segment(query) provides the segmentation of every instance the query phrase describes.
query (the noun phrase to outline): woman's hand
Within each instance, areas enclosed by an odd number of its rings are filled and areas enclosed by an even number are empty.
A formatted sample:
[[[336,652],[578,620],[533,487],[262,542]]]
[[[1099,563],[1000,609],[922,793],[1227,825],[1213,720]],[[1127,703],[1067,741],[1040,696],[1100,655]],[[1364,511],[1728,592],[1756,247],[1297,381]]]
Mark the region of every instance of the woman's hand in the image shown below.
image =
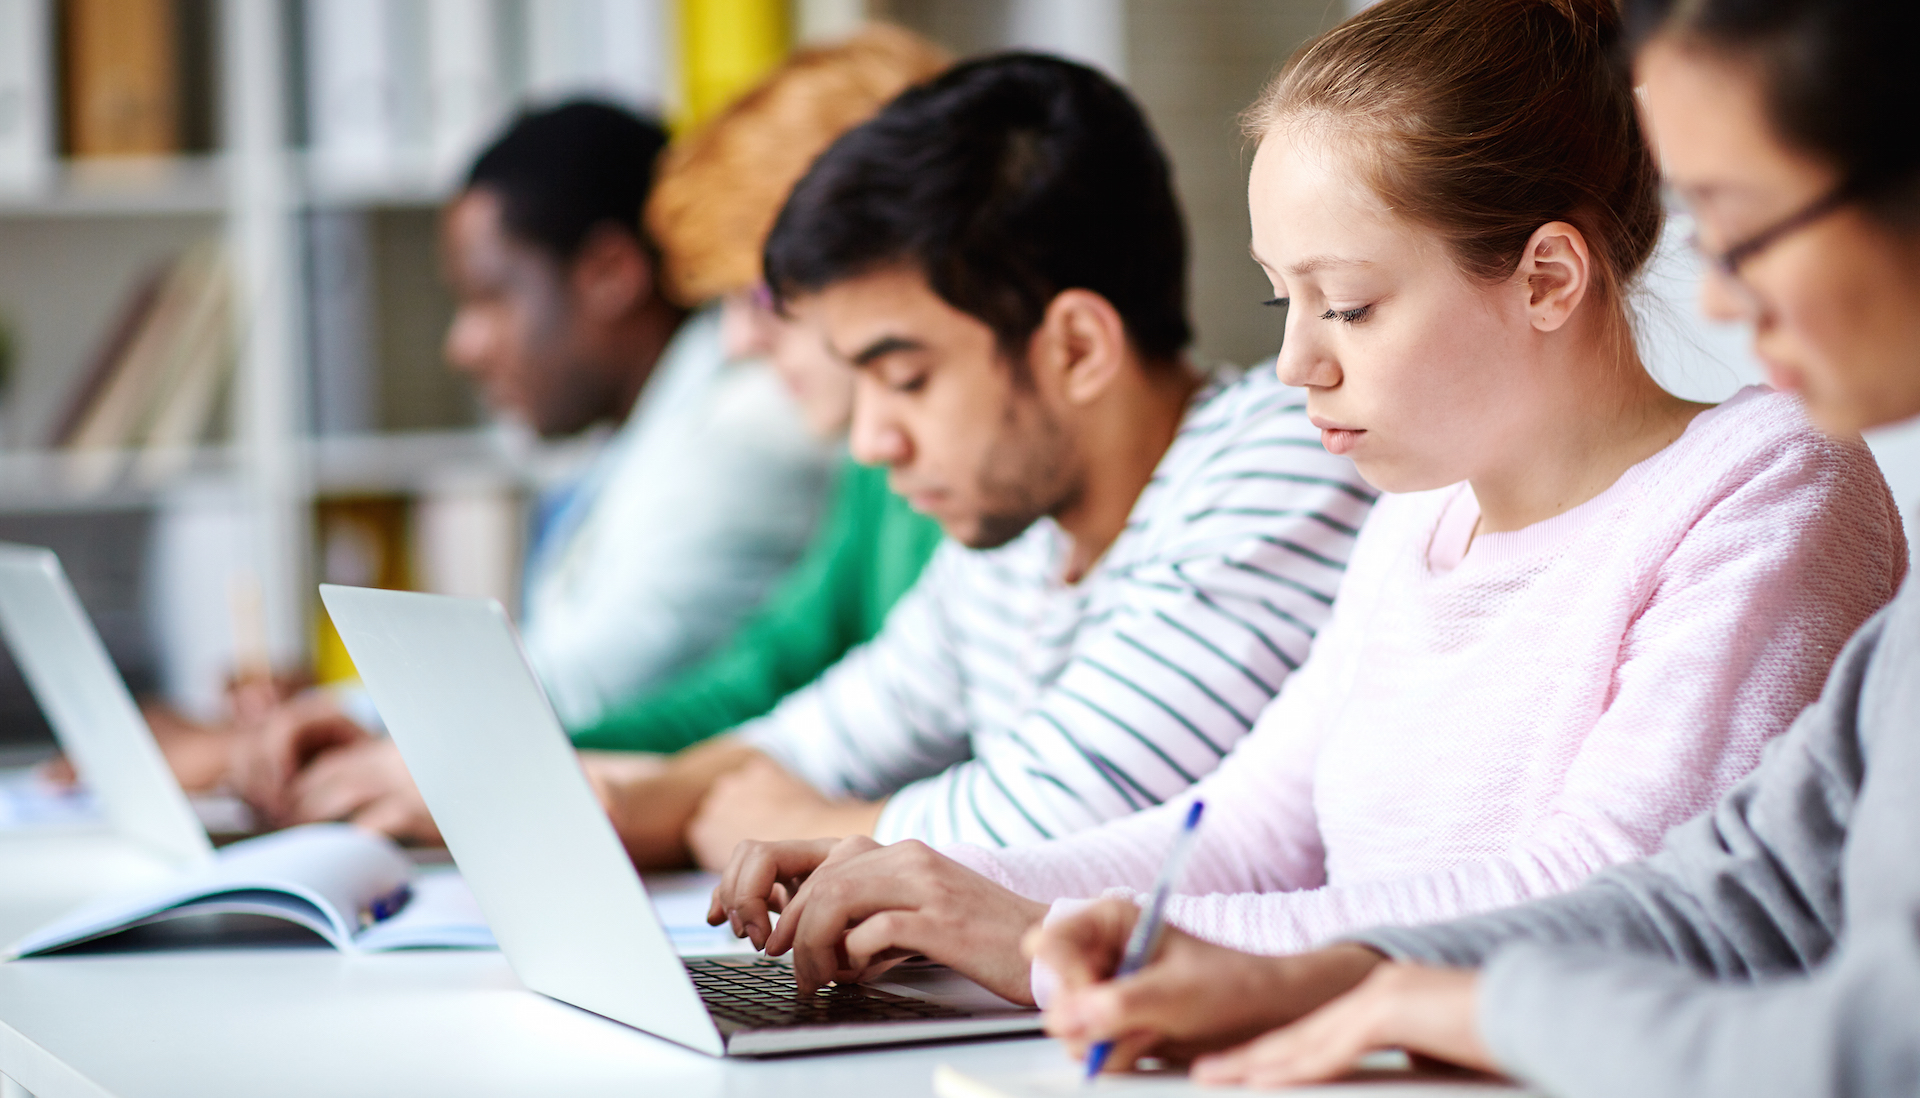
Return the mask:
[[[772,913],[781,911],[808,876],[844,848],[844,857],[879,846],[871,840],[862,838],[843,840],[830,838],[779,842],[747,841],[738,843],[713,895],[708,916],[709,926],[727,922],[735,936],[749,939],[756,948],[765,949],[773,929]]]
[[[1027,942],[1028,951],[1060,980],[1046,1013],[1047,1030],[1081,1057],[1098,1041],[1116,1042],[1107,1062],[1110,1070],[1127,1070],[1145,1055],[1185,1061],[1200,1052],[1223,1049],[1298,1018],[1358,984],[1384,958],[1362,946],[1344,945],[1293,957],[1257,957],[1205,942],[1167,926],[1154,961],[1129,977],[1112,979],[1139,913],[1137,906],[1122,900],[1103,900],[1035,931]]]
[[[1498,1071],[1478,1033],[1476,1007],[1478,975],[1472,971],[1390,963],[1375,968],[1358,987],[1292,1024],[1229,1051],[1196,1060],[1192,1074],[1195,1082],[1266,1087],[1294,1085],[1336,1078],[1354,1070],[1363,1056],[1375,1050],[1397,1048],[1489,1073]]]
[[[762,945],[770,955],[793,951],[795,978],[803,991],[871,978],[916,953],[956,970],[1012,1002],[1032,1003],[1027,964],[1019,947],[1025,933],[1044,918],[1046,906],[1020,897],[914,840],[881,846],[857,836],[827,846],[824,841],[767,844],[748,842],[738,847],[709,917],[716,924],[724,916],[760,943],[765,908],[752,906],[750,896],[773,902],[776,887],[798,886]]]

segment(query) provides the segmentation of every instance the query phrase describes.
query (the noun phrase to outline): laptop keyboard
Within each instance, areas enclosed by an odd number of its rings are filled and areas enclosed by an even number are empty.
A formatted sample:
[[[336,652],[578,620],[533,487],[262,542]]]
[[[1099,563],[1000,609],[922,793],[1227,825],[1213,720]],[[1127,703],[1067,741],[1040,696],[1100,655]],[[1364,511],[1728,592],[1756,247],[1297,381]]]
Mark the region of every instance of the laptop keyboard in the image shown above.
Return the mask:
[[[801,997],[789,965],[759,957],[685,958],[684,963],[706,1006],[715,1017],[749,1028],[814,1026],[971,1017],[964,1011],[862,985],[831,986]]]

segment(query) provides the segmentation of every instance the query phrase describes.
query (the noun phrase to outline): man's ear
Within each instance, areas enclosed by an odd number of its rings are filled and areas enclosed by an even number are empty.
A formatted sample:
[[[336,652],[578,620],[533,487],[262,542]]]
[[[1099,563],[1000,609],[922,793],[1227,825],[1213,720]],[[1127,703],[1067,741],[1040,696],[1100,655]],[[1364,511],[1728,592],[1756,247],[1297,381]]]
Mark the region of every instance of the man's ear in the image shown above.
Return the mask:
[[[1038,375],[1049,375],[1050,385],[1070,405],[1090,404],[1109,389],[1129,363],[1130,347],[1122,317],[1106,298],[1088,289],[1067,289],[1053,298],[1029,344],[1029,359]]]
[[[646,303],[654,291],[655,281],[654,263],[634,236],[611,225],[603,224],[592,229],[570,265],[569,279],[576,305],[584,314],[603,321],[615,320]]]
[[[1540,226],[1529,238],[1514,277],[1527,290],[1527,310],[1532,327],[1543,332],[1556,331],[1565,324],[1591,289],[1597,271],[1587,243],[1579,229],[1567,222],[1557,221]]]

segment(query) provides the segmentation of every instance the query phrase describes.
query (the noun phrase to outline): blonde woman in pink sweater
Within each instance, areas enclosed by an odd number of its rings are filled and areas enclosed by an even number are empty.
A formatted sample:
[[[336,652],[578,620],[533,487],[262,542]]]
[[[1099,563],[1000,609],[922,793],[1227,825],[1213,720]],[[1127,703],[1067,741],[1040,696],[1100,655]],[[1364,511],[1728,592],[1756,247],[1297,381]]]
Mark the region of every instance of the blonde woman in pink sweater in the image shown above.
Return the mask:
[[[1858,440],[1833,441],[1808,424],[1797,398],[1754,388],[1711,408],[1663,392],[1636,355],[1623,297],[1659,234],[1660,196],[1626,80],[1610,63],[1619,23],[1611,0],[1387,0],[1307,46],[1250,112],[1253,254],[1290,308],[1278,372],[1304,389],[1324,443],[1386,492],[1359,538],[1329,624],[1250,736],[1192,792],[1209,810],[1170,922],[1202,938],[1258,953],[1289,953],[1367,926],[1435,921],[1568,890],[1602,868],[1650,854],[1666,830],[1712,803],[1813,698],[1844,640],[1896,591],[1907,561],[1897,513],[1871,456]],[[1185,809],[1185,798],[1075,836],[1020,849],[878,847],[868,839],[741,845],[717,893],[712,914],[776,953],[792,948],[801,986],[856,979],[918,952],[950,965],[1016,1002],[1036,998],[1020,942],[1055,906],[1148,887]]]

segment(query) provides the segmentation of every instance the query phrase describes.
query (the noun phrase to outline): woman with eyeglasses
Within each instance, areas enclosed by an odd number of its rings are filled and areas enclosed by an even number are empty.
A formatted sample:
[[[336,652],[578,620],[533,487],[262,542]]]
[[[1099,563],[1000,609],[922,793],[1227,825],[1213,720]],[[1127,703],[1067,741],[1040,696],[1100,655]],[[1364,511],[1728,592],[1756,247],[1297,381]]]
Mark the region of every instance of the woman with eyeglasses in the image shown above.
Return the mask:
[[[1193,1070],[1203,1081],[1282,1085],[1341,1075],[1370,1049],[1397,1047],[1526,1079],[1563,1098],[1606,1095],[1775,1096],[1915,1094],[1920,1088],[1920,597],[1909,583],[1842,651],[1821,694],[1753,772],[1710,810],[1670,832],[1660,853],[1561,896],[1450,923],[1361,933],[1344,943],[1290,958],[1253,958],[1172,933],[1154,964],[1128,980],[1105,979],[1135,912],[1107,901],[1046,927],[1033,946],[1065,983],[1049,1014],[1050,1029],[1078,1045],[1119,1036],[1127,1053],[1203,1054]],[[1837,436],[1920,418],[1920,73],[1909,53],[1920,36],[1920,7],[1907,0],[1627,0],[1644,119],[1670,185],[1695,210],[1711,267],[1702,302],[1711,316],[1746,321],[1774,386],[1799,393],[1814,421]]]

